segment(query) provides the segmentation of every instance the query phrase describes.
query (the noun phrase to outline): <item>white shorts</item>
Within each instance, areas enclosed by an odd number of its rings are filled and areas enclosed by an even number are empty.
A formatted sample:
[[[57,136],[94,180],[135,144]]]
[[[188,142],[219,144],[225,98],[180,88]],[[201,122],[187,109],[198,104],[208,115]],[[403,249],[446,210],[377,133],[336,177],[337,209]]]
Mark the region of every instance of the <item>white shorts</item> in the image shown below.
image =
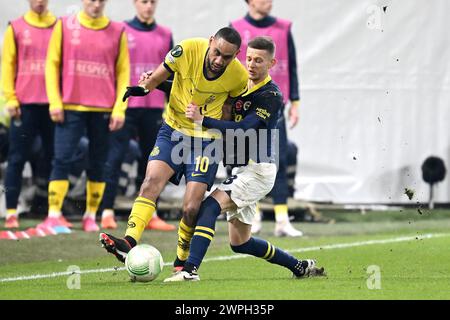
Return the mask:
[[[219,190],[226,191],[231,191],[230,196],[232,200],[237,206],[237,210],[229,211],[227,213],[227,220],[237,219],[246,224],[251,224],[256,213],[256,208],[257,202],[266,196],[272,189],[275,182],[277,171],[276,165],[272,163],[253,163],[248,164],[247,166],[238,167],[233,169],[232,176],[222,183],[218,188]]]

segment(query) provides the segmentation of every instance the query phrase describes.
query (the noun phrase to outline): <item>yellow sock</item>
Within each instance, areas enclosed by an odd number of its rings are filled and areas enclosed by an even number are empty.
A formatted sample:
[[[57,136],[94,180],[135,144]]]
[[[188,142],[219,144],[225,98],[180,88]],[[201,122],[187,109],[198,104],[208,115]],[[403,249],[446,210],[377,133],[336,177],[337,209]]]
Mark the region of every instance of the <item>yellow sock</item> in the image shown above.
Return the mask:
[[[133,205],[131,213],[128,220],[128,226],[126,232],[126,236],[132,237],[137,243],[140,239],[145,228],[148,224],[153,215],[156,210],[156,204],[152,201],[146,198],[142,197],[137,197]]]
[[[90,181],[88,180],[86,184],[87,189],[86,192],[87,195],[86,200],[86,214],[95,218],[96,212],[97,212],[104,194],[105,186],[106,184],[103,182],[98,182]]]
[[[61,212],[64,200],[69,188],[69,181],[67,180],[52,180],[54,181],[50,181],[48,188],[48,196],[49,212]]]
[[[178,230],[177,258],[182,261],[188,260],[187,259],[189,255],[190,243],[194,233],[195,229],[194,227],[190,227],[186,225],[182,219],[180,222]]]
[[[287,221],[289,220],[288,213],[288,208],[287,204],[283,204],[281,205],[276,205],[274,206],[275,218],[276,222],[280,222]]]

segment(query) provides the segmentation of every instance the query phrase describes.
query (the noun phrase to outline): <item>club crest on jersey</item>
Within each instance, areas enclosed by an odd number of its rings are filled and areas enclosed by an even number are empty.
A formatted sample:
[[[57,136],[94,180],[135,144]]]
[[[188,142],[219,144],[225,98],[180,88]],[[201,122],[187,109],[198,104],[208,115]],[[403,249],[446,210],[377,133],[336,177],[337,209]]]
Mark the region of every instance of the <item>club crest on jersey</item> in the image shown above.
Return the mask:
[[[213,102],[216,98],[216,96],[212,95],[210,96],[206,99],[205,104],[209,104]]]
[[[243,106],[243,102],[240,100],[238,100],[235,104],[235,110],[237,111],[241,111]]]

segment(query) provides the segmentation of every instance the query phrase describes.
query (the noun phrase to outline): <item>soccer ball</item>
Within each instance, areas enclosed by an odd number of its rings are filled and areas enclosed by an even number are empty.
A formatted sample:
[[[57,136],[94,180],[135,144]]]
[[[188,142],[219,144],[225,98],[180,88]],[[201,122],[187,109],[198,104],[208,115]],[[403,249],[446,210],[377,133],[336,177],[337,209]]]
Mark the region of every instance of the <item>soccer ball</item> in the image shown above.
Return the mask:
[[[148,282],[156,279],[160,272],[162,271],[164,262],[160,253],[156,248],[150,245],[146,244],[142,244],[136,246],[129,251],[126,257],[125,261],[125,265],[130,277],[132,281],[144,282]]]

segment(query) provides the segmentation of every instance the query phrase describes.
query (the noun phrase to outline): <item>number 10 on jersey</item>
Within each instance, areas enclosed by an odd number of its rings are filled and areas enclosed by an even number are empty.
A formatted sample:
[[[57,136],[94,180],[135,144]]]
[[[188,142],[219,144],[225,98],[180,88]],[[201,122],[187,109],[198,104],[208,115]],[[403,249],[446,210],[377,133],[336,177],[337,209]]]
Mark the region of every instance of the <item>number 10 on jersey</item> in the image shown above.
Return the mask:
[[[209,158],[206,156],[199,156],[197,157],[196,158],[196,164],[195,171],[197,172],[199,171],[203,173],[207,172],[209,164]]]

